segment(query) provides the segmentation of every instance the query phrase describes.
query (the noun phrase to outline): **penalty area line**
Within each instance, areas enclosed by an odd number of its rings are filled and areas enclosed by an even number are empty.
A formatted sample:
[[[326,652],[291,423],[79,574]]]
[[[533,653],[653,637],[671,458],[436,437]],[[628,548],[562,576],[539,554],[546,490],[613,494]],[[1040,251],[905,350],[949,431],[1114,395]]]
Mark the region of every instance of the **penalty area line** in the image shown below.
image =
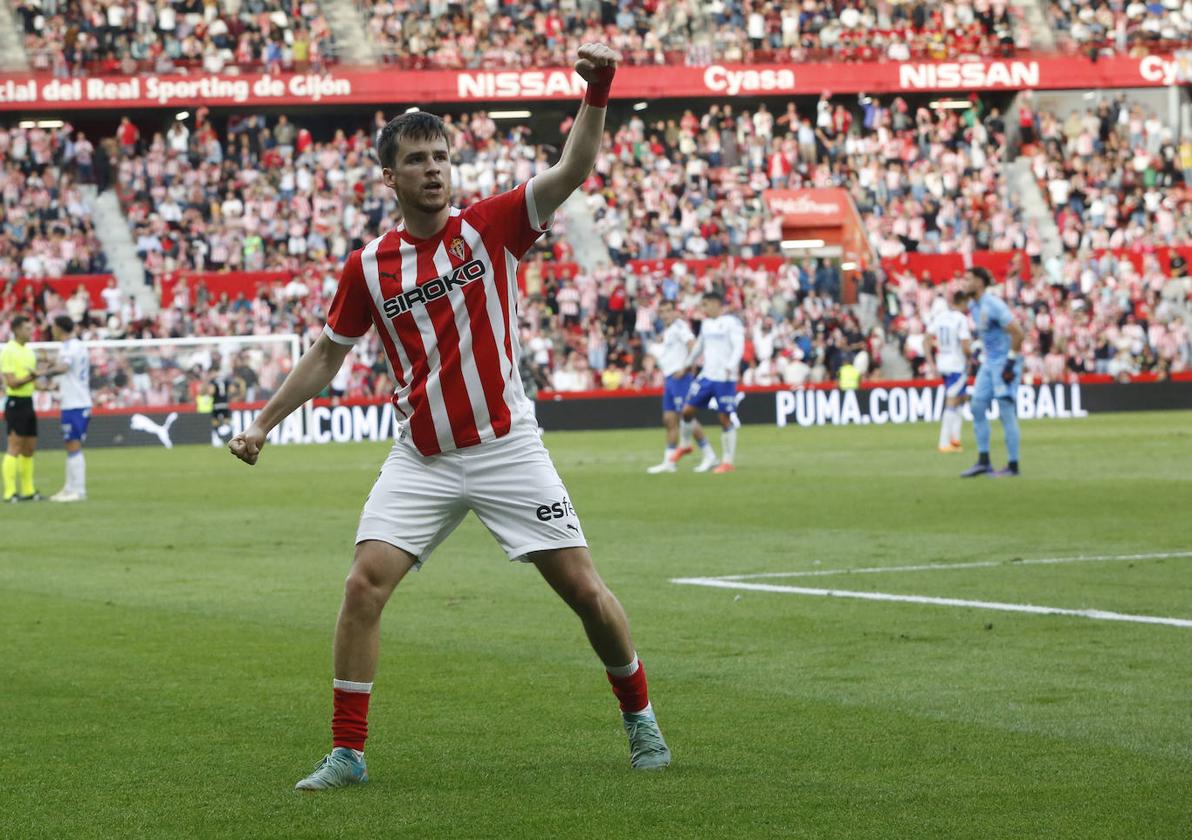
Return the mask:
[[[849,568],[760,573],[738,575],[716,576],[707,579],[737,581],[770,578],[785,578],[812,577],[857,574],[871,574],[1003,567],[1008,568],[1030,565],[1053,565],[1090,562],[1135,561],[1192,557],[1192,551],[1178,551],[1123,555],[1095,555],[1007,560],[978,561],[959,563],[936,563],[875,567]]]
[[[1045,606],[901,594],[800,587],[696,577],[692,578],[674,578],[671,582],[677,584],[752,591],[890,602],[898,602],[1035,614],[1080,617],[1087,619],[1163,625],[1188,628],[1192,628],[1192,619],[1127,614],[1093,609],[1078,610]]]

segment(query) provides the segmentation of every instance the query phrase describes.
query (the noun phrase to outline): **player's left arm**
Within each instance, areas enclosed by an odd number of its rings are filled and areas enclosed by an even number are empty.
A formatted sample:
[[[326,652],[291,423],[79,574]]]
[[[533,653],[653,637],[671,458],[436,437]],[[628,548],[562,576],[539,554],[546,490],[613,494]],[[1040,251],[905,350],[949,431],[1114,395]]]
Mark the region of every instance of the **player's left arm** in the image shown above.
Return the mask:
[[[729,360],[730,370],[734,372],[739,371],[741,361],[744,353],[745,339],[745,329],[743,323],[735,318],[730,318],[734,325],[730,330],[730,358]]]
[[[1009,383],[1014,380],[1019,359],[1018,354],[1024,339],[1024,332],[1021,326],[1009,311],[1007,306],[1007,322],[1003,325],[1010,339],[1010,350],[1002,374],[1003,381]]]
[[[533,178],[533,199],[538,219],[547,220],[587,178],[593,169],[603,136],[609,92],[620,54],[603,44],[583,44],[578,51],[579,60],[575,64],[575,72],[588,83],[588,88],[575,120],[571,128],[559,161],[553,166]]]
[[[691,373],[695,362],[703,354],[704,338],[704,334],[702,329],[700,335],[692,341],[688,343],[688,354],[684,362],[683,373]]]
[[[1020,324],[1015,320],[1011,320],[1006,327],[1007,332],[1010,338],[1010,343],[1012,352],[1017,353],[1020,349],[1024,339],[1024,332]]]

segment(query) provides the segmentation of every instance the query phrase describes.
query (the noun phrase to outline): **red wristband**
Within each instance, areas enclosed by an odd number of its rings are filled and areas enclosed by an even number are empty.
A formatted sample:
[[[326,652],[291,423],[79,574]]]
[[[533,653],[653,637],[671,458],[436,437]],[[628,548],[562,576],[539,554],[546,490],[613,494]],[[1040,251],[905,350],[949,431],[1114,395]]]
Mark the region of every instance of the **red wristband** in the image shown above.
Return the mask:
[[[596,77],[589,81],[585,95],[584,102],[593,107],[605,108],[608,102],[612,81],[615,74],[615,67],[604,67],[596,70],[594,74]]]
[[[608,102],[611,89],[611,83],[606,83],[600,84],[594,83],[588,85],[583,101],[592,107],[605,108]]]

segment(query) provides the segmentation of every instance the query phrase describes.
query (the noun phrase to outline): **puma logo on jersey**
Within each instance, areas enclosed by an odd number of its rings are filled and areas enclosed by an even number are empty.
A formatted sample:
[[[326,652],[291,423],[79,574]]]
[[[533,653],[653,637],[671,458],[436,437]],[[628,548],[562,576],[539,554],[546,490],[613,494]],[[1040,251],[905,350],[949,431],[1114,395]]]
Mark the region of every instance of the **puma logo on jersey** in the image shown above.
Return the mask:
[[[425,305],[446,295],[453,289],[463,286],[485,275],[484,262],[474,259],[441,276],[434,278],[419,286],[386,299],[383,304],[385,316],[392,319],[411,310],[417,304]]]

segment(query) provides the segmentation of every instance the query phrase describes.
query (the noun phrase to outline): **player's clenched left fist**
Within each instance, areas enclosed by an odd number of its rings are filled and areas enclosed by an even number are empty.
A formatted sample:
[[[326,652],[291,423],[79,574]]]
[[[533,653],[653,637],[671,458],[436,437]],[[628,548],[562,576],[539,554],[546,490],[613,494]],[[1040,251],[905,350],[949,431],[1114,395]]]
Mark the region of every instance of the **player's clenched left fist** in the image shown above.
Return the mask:
[[[621,58],[620,54],[603,44],[583,44],[578,51],[579,60],[575,64],[576,73],[588,83],[583,102],[594,108],[606,108],[617,63]]]
[[[575,63],[575,69],[578,75],[591,85],[606,85],[610,84],[615,73],[617,64],[621,58],[619,53],[603,44],[597,43],[589,43],[581,46],[578,51],[579,60]]]

